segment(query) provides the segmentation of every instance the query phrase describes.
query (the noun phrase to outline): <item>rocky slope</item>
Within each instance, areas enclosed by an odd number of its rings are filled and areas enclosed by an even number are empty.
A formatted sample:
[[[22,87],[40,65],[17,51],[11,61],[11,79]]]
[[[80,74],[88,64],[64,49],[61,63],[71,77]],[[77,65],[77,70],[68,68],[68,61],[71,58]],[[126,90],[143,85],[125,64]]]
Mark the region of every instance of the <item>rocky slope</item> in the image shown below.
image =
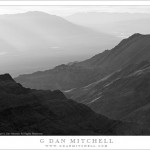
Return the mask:
[[[149,126],[150,122],[148,113],[150,110],[150,76],[150,62],[148,61],[143,61],[143,62],[136,64],[128,65],[128,66],[109,75],[100,80],[89,85],[84,87],[72,90],[73,91],[66,92],[66,95],[71,98],[77,101],[85,104],[92,108],[92,109],[98,113],[105,115],[110,118],[132,122],[140,123],[140,124]]]
[[[65,94],[69,97],[79,102],[86,104],[98,113],[105,115],[110,118],[120,120],[124,120],[126,121],[139,123],[143,125],[149,126],[150,124],[148,112],[150,111],[150,96],[149,92],[150,88],[150,77],[149,79],[150,71],[150,64],[149,60],[150,54],[149,47],[150,49],[150,40],[149,35],[144,35],[136,34],[125,40],[123,40],[120,44],[110,51],[104,53],[108,53],[104,59],[100,58],[97,54],[93,60],[94,61],[88,60],[87,61],[90,65],[91,63],[95,65],[99,64],[101,66],[105,65],[106,68],[115,68],[114,71],[100,79],[87,85],[80,88],[76,88],[69,91],[65,91]],[[105,62],[105,58],[107,61]],[[96,59],[97,56],[97,61]]]
[[[69,90],[75,88],[80,88],[89,84],[95,82],[112,73],[117,70],[121,69],[126,66],[133,63],[139,63],[145,60],[149,60],[150,56],[150,50],[149,52],[150,44],[150,35],[147,35],[135,34],[130,37],[121,41],[117,46],[110,50],[107,50],[102,53],[98,54],[91,58],[81,62],[77,62],[70,65],[71,64],[65,64],[58,66],[53,69],[45,71],[37,72],[36,72],[32,74],[21,75],[18,77],[14,79],[26,87],[27,87],[39,89],[52,89]]]
[[[111,50],[105,51],[87,60],[81,62],[77,62],[70,65],[62,65],[57,67],[52,70],[47,71],[47,78],[44,79],[47,81],[51,81],[53,78],[53,82],[47,82],[51,87],[55,89],[55,84],[59,85],[57,88],[63,89],[66,96],[76,101],[87,105],[91,108],[97,113],[104,115],[114,120],[119,120],[132,123],[139,124],[141,128],[149,127],[150,123],[149,116],[148,114],[150,110],[150,96],[149,92],[150,88],[150,61],[149,63],[150,55],[150,35],[135,34],[130,37],[122,41],[115,47]],[[38,83],[37,88],[43,88],[39,83],[43,81],[35,77],[45,78],[45,72],[38,72],[31,75],[23,75],[16,79],[16,80],[29,86],[33,85],[34,82]],[[52,76],[51,72],[56,72]],[[81,68],[81,70],[78,69]]]
[[[30,90],[32,89],[22,87],[22,86],[14,81],[9,74],[0,75],[0,131],[2,135],[6,133],[35,133],[41,135],[41,134],[48,135],[137,135],[150,134],[149,129],[145,128],[141,128],[141,126],[136,124],[125,123],[120,121],[112,120],[99,114],[97,114],[84,104],[81,104],[66,98],[62,92],[58,91]]]

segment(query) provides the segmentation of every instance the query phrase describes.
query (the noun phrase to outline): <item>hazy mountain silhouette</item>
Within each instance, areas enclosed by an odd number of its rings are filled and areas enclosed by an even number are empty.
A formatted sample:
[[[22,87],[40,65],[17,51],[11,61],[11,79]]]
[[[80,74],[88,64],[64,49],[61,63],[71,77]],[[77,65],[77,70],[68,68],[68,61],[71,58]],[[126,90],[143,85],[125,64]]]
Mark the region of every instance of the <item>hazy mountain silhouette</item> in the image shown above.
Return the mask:
[[[62,92],[58,91],[53,91],[35,90],[23,87],[19,84],[14,81],[9,74],[0,75],[0,125],[1,135],[4,133],[37,133],[47,135],[141,135],[150,133],[148,128],[141,128],[141,126],[137,124],[126,123],[119,121],[108,119],[107,117],[97,114],[88,107],[86,105],[78,103],[70,99],[67,99]]]
[[[28,87],[32,86],[38,88],[55,88],[59,85],[60,89],[64,89],[64,92],[67,97],[72,99],[78,102],[86,104],[98,113],[105,115],[110,118],[130,122],[138,123],[144,126],[150,126],[149,116],[145,114],[150,111],[150,103],[149,99],[150,97],[149,90],[150,61],[149,63],[150,57],[150,35],[143,35],[138,33],[133,35],[128,38],[121,41],[117,46],[110,50],[105,51],[87,60],[81,62],[77,62],[66,65],[61,65],[54,68],[53,70],[49,70],[44,72],[39,72],[29,75],[22,75],[15,80],[21,82]],[[46,83],[45,85],[40,84],[42,83]]]
[[[143,34],[150,34],[150,30],[149,28],[150,22],[150,18],[149,14],[143,13],[118,13],[94,12],[88,12],[86,13],[77,13],[66,17],[66,19],[76,24],[84,26],[89,27],[98,31],[102,31],[105,33],[110,33],[119,37],[121,37],[123,38],[131,35],[135,33],[139,32]]]
[[[150,110],[150,93],[149,95],[150,79],[149,77],[150,73],[150,64],[149,60],[150,54],[149,47],[150,49],[150,35],[135,34],[127,39],[122,41],[120,44],[110,51],[108,52],[109,54],[105,59],[108,61],[102,61],[99,65],[103,66],[103,64],[106,68],[110,65],[111,69],[115,68],[115,71],[92,83],[81,88],[77,88],[70,91],[66,91],[66,95],[71,98],[79,102],[86,104],[91,107],[95,111],[105,115],[110,118],[128,121],[134,122],[149,126],[150,125],[149,116],[147,115]],[[95,63],[97,64],[98,61],[92,61]],[[92,59],[95,60],[97,59]]]
[[[121,69],[129,64],[142,62],[144,60],[148,60],[150,57],[149,49],[150,47],[149,39],[150,41],[150,35],[147,35],[135,34],[130,37],[121,41],[118,45],[111,50],[107,50],[99,54],[98,54],[91,58],[81,62],[77,62],[70,65],[71,64],[65,64],[58,66],[53,69],[45,71],[40,72],[36,72],[32,74],[22,75],[14,79],[18,82],[24,85],[24,86],[39,89],[52,89],[69,90],[75,88],[80,88],[89,84],[97,81],[115,71]]]
[[[107,76],[102,79],[87,86],[77,89],[75,89],[65,94],[67,95],[73,99],[79,102],[86,104],[92,108],[93,110],[97,112],[105,115],[109,117],[110,118],[134,122],[149,126],[150,125],[149,116],[150,115],[146,115],[150,110],[150,92],[149,94],[150,86],[150,62],[148,61],[143,61],[143,62],[135,64],[134,63],[127,66],[122,69],[117,71],[112,74]]]
[[[32,12],[22,13],[18,14],[0,15],[0,50],[1,48],[0,55],[1,59],[0,60],[0,64],[6,64],[0,67],[4,69],[0,72],[11,72],[15,75],[24,71],[26,73],[30,72],[34,72],[34,70],[40,70],[44,68],[55,66],[64,62],[68,62],[72,60],[80,60],[81,58],[85,58],[89,56],[94,54],[98,49],[98,48],[103,49],[107,47],[109,48],[116,44],[119,39],[118,39],[111,35],[98,32],[96,32],[91,29],[74,24],[60,17],[53,15],[48,14],[43,12],[34,11]]]

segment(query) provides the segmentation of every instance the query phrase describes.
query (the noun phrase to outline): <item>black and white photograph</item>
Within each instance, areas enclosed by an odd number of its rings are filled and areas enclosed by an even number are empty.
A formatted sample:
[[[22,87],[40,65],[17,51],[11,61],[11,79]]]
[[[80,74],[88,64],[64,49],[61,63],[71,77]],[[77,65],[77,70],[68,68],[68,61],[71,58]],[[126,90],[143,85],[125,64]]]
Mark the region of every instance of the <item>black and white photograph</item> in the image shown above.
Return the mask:
[[[91,136],[142,136],[146,136],[150,135],[150,6],[122,5],[118,6],[90,5],[81,6],[77,5],[59,6],[44,6],[0,6],[0,136],[19,136],[26,135],[30,136],[34,135],[39,136],[47,135],[51,136],[55,135],[64,136],[83,136],[87,135]]]

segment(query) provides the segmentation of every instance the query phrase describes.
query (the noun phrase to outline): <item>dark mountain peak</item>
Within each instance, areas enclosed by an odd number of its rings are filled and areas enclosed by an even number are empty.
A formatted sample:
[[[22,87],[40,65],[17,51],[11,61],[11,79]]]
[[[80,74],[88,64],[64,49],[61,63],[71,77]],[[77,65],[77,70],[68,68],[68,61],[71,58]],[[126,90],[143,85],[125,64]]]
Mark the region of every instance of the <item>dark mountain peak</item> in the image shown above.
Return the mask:
[[[121,40],[125,43],[126,42],[131,42],[135,40],[135,41],[142,38],[146,37],[150,37],[150,34],[144,34],[136,33],[134,34],[123,40]]]
[[[114,49],[120,49],[122,47],[126,46],[128,44],[133,43],[131,42],[135,41],[140,38],[146,36],[139,33],[136,33],[132,35],[127,38],[123,39],[118,45],[113,48]]]
[[[11,76],[11,75],[7,73],[5,74],[0,75],[0,81],[6,81],[4,82],[8,81],[15,82]]]
[[[132,39],[144,36],[145,35],[143,35],[139,33],[136,33],[132,35],[127,39]]]
[[[45,135],[121,135],[126,134],[124,135],[135,134],[144,134],[149,133],[146,128],[145,133],[141,130],[139,128],[135,130],[132,124],[127,125],[124,122],[110,119],[102,115],[96,113],[87,106],[85,105],[66,98],[62,92],[58,90],[52,92],[48,90],[41,90],[27,89],[21,86],[17,86],[17,83],[13,84],[6,83],[6,85],[0,87],[0,125],[1,123],[0,130],[4,133],[8,132],[11,133],[22,133],[22,132],[26,133],[33,132],[39,133]],[[0,79],[9,80],[13,80],[9,74],[0,75]]]

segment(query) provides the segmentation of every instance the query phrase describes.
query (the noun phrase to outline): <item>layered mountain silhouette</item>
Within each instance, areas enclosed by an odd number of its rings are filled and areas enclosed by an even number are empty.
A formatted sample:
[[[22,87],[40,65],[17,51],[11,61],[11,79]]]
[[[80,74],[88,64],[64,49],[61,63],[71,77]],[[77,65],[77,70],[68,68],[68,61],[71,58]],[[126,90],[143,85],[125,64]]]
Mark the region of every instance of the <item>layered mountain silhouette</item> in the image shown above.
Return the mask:
[[[105,77],[100,80],[89,85],[78,89],[75,89],[67,93],[66,94],[73,99],[79,102],[86,104],[92,108],[93,110],[97,112],[105,115],[109,117],[110,118],[129,121],[136,122],[149,125],[150,124],[148,115],[146,115],[149,110],[150,100],[149,88],[150,86],[149,84],[150,78],[149,79],[150,73],[150,62],[148,61],[143,61],[142,63],[129,65],[126,67],[113,73],[112,74]]]
[[[128,38],[121,41],[117,46],[110,50],[107,50],[102,53],[98,54],[91,58],[87,60],[81,62],[77,62],[69,64],[63,65],[58,66],[51,70],[48,70],[44,72],[38,72],[28,75],[23,75],[15,79],[21,83],[28,87],[56,89],[59,88],[64,90],[64,94],[68,97],[76,101],[87,105],[91,108],[96,112],[100,114],[104,115],[114,120],[119,120],[127,122],[140,124],[144,128],[149,127],[150,123],[149,116],[148,114],[150,110],[150,96],[149,92],[150,88],[150,77],[150,50],[150,35],[144,35],[136,33]],[[47,83],[44,85],[39,83]]]
[[[117,46],[110,50],[107,50],[99,54],[98,54],[91,58],[81,62],[77,62],[69,64],[63,64],[54,68],[54,69],[44,71],[40,72],[36,72],[32,74],[22,75],[14,79],[18,82],[27,87],[39,89],[52,89],[69,90],[75,88],[80,88],[96,81],[117,70],[121,69],[126,66],[133,63],[138,63],[144,60],[148,60],[150,57],[149,49],[150,45],[150,35],[147,35],[135,34],[130,37],[121,41]]]
[[[138,135],[149,134],[149,128],[142,128],[141,125],[123,122],[115,120],[111,120],[104,116],[96,113],[89,108],[89,107],[85,105],[66,98],[62,92],[58,90],[54,91],[35,90],[23,87],[19,84],[15,82],[9,74],[0,75],[0,130],[2,135],[6,133],[10,133],[10,135],[14,133],[18,134],[29,133],[35,133],[41,135]]]
[[[5,64],[5,67],[1,66],[2,70],[1,72],[11,72],[14,76],[23,72],[27,73],[32,72],[35,70],[40,70],[44,68],[53,67],[64,62],[68,62],[72,60],[79,60],[85,58],[94,54],[99,48],[103,49],[107,47],[108,48],[114,46],[119,39],[111,35],[95,31],[89,28],[80,26],[72,23],[58,16],[48,14],[43,12],[33,11],[34,12],[29,12],[17,14],[0,15],[0,55],[1,59],[0,60],[0,64]],[[11,68],[17,68],[16,70]]]
[[[134,52],[134,46],[130,49],[128,57],[124,54],[124,58],[126,58],[125,63],[118,61],[118,65],[122,67],[118,68],[114,72],[104,77],[99,80],[81,88],[77,88],[72,90],[73,91],[65,92],[67,96],[79,102],[86,104],[98,113],[105,115],[110,118],[114,119],[123,120],[134,122],[149,126],[150,125],[149,116],[147,115],[150,110],[150,96],[149,92],[150,88],[150,83],[149,85],[150,80],[149,75],[150,77],[149,46],[148,41],[149,35],[145,36],[136,34],[128,39],[130,41],[123,41],[123,45],[128,49],[128,42],[133,40],[138,41],[138,46]],[[121,54],[117,54],[115,58],[121,57]],[[115,63],[112,63],[112,68],[117,66]],[[143,41],[142,40],[148,43],[139,43]],[[123,52],[127,49],[124,49],[123,51]]]
[[[123,38],[127,37],[133,34],[138,32],[144,34],[150,34],[149,26],[150,24],[150,17],[148,13],[125,13],[127,12],[123,13],[96,12],[90,12],[84,13],[80,12],[82,13],[77,13],[66,17],[66,19],[76,24],[92,28],[93,29],[102,32],[102,31],[106,33],[112,34],[120,37]]]

